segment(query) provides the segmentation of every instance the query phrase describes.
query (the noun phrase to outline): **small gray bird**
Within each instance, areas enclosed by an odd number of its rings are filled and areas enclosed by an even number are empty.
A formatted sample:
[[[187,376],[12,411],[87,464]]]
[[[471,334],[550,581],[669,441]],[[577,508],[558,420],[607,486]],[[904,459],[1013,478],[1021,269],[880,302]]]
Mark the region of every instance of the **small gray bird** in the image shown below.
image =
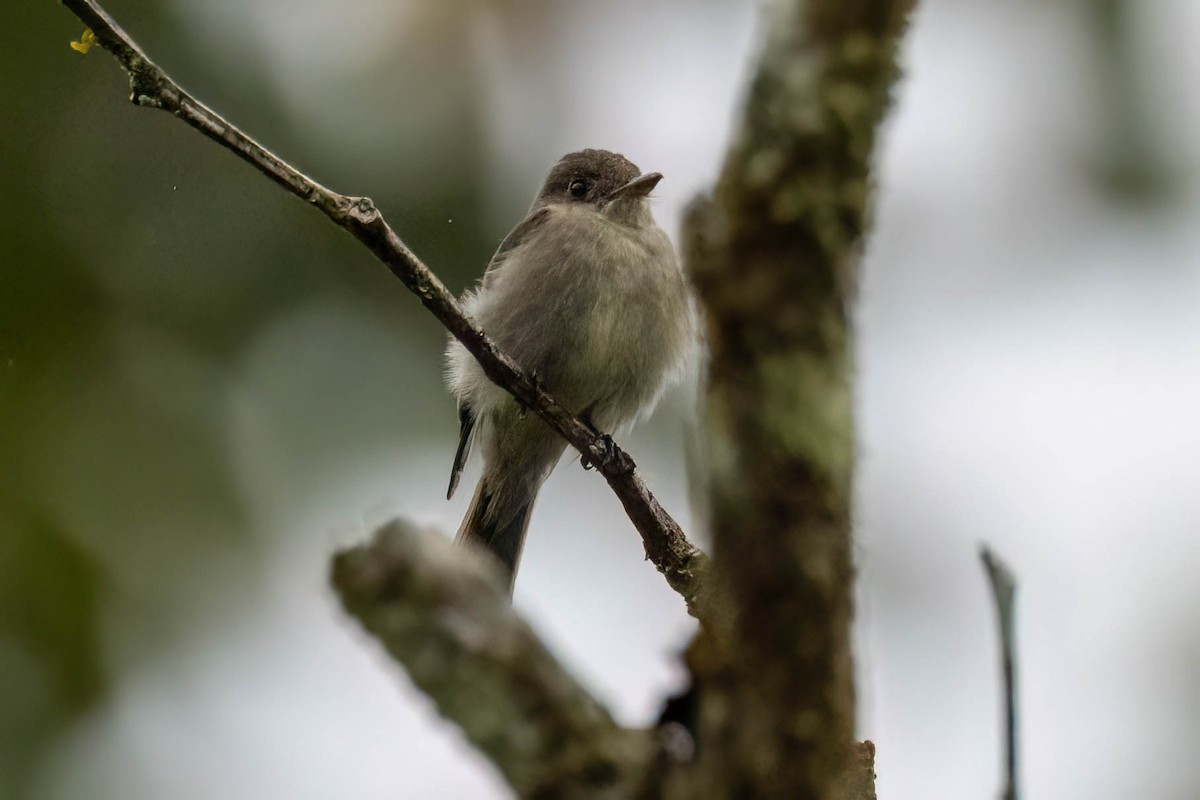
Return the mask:
[[[497,344],[571,412],[580,415],[601,432],[615,432],[651,411],[666,387],[680,373],[691,346],[694,326],[690,291],[669,238],[650,215],[648,196],[663,177],[658,173],[645,174],[620,154],[591,149],[565,155],[552,169],[525,219],[505,238],[490,261],[480,284],[461,298],[466,311]],[[456,541],[490,551],[506,569],[511,591],[536,495],[567,446],[562,437],[488,379],[476,361],[456,339],[447,348],[448,383],[457,400],[461,430],[447,496],[453,496],[472,445],[477,441],[483,455],[483,473]]]

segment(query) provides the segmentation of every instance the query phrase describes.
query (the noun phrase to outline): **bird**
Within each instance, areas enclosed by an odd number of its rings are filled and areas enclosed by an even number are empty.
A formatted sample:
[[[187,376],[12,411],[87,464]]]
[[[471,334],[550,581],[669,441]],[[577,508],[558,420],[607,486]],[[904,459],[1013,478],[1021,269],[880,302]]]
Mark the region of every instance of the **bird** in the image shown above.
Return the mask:
[[[460,301],[468,316],[545,391],[598,432],[618,434],[652,411],[665,390],[682,376],[695,337],[695,315],[691,289],[671,241],[651,215],[649,197],[662,178],[660,172],[643,173],[625,156],[605,150],[587,149],[565,155],[553,165],[524,219],[503,239],[477,285],[465,291]],[[535,500],[568,443],[535,414],[530,414],[505,390],[492,383],[461,342],[451,338],[446,351],[446,380],[457,405],[460,432],[446,498],[453,497],[473,447],[482,453],[483,471],[455,540],[460,544],[491,555],[502,569],[511,596]]]

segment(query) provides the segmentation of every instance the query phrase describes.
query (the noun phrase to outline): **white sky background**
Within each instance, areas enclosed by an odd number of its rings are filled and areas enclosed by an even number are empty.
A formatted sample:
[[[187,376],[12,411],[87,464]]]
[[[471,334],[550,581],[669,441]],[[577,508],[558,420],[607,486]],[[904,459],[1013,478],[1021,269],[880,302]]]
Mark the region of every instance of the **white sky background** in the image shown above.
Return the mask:
[[[1139,18],[1181,196],[1156,213],[1112,204],[1089,180],[1086,160],[1098,147],[1083,35],[1070,4],[927,0],[906,46],[907,74],[883,150],[878,224],[865,266],[860,315],[860,468],[858,484],[860,735],[878,743],[879,796],[891,799],[993,797],[999,782],[998,676],[993,617],[975,550],[987,540],[1017,572],[1025,785],[1031,798],[1192,798],[1200,784],[1192,753],[1200,717],[1198,589],[1200,494],[1200,206],[1194,181],[1200,149],[1200,56],[1186,45],[1200,28],[1200,11],[1191,0],[1146,2]],[[207,621],[178,651],[124,675],[110,703],[80,726],[48,764],[37,796],[45,798],[485,798],[506,796],[503,785],[373,646],[343,622],[324,583],[328,553],[395,512],[454,529],[470,493],[442,502],[449,452],[387,453],[349,463],[308,464],[300,455],[307,434],[262,413],[259,402],[319,362],[328,369],[330,346],[388,359],[397,344],[332,301],[294,314],[247,349],[229,446],[273,555],[269,579],[254,588],[250,614]],[[674,234],[685,202],[715,176],[752,49],[755,13],[744,3],[630,2],[544,4],[543,36],[514,43],[482,17],[478,37],[489,66],[490,142],[500,166],[484,188],[506,204],[495,212],[500,233],[519,217],[550,162],[572,148],[598,146],[624,151],[644,169],[664,172],[657,215]],[[602,482],[565,463],[547,485],[535,517],[516,600],[572,667],[628,722],[645,722],[681,676],[672,658],[692,629],[679,603],[641,557],[639,543]],[[199,37],[253,50],[266,62],[299,123],[336,146],[341,129],[322,123],[338,84],[394,43],[386,33],[413,18],[405,4],[360,0],[339,3],[223,0],[179,6]],[[628,443],[664,504],[688,521],[678,417],[671,411],[633,434]],[[441,392],[439,374],[407,383],[406,392]],[[315,45],[329,34],[346,42],[340,49]],[[236,19],[242,42],[227,40]]]

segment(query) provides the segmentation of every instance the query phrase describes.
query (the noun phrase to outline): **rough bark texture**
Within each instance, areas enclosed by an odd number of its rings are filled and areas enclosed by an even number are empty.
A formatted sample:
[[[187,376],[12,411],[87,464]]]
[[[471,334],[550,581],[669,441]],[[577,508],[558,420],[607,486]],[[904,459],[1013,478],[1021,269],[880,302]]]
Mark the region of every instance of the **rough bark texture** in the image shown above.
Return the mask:
[[[690,212],[687,259],[706,311],[711,358],[706,410],[716,578],[725,609],[712,633],[699,677],[701,781],[708,797],[831,798],[848,765],[855,716],[850,634],[852,610],[851,483],[855,444],[852,418],[850,308],[855,267],[868,223],[869,168],[876,137],[897,74],[896,49],[910,3],[884,0],[850,2],[793,0],[772,6],[765,51],[746,104],[745,115],[712,198],[698,202]]]
[[[509,604],[503,580],[491,564],[455,548],[446,537],[396,520],[378,531],[373,542],[338,554],[333,563],[332,582],[347,610],[403,664],[413,682],[433,700],[442,714],[458,724],[467,738],[488,756],[522,798],[628,798],[635,797],[655,756],[654,738],[647,732],[622,729],[563,668]]]

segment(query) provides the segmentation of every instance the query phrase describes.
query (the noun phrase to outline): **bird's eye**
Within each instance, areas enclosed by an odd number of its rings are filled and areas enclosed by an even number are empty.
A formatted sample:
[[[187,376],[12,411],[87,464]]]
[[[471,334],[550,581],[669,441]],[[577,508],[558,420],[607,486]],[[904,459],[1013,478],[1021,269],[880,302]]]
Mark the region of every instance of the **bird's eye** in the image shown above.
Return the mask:
[[[577,199],[581,199],[587,194],[589,187],[588,183],[586,181],[577,179],[570,183],[568,189],[572,197]]]

